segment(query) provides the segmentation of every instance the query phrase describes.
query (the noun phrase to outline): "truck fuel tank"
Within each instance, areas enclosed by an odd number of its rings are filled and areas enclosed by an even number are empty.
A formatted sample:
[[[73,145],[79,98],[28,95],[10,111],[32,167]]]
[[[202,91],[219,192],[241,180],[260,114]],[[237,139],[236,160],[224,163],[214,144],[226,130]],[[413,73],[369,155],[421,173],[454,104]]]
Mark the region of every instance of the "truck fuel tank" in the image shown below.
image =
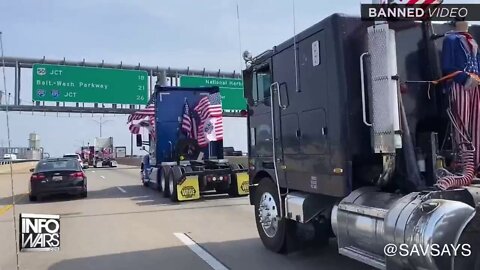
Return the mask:
[[[339,253],[372,266],[379,269],[395,270],[400,269],[475,269],[475,263],[479,264],[478,252],[480,236],[480,215],[475,207],[477,200],[473,192],[478,192],[480,188],[475,191],[468,190],[415,192],[404,196],[397,194],[381,192],[374,188],[366,187],[354,191],[334,207],[332,213],[332,229],[337,237]]]

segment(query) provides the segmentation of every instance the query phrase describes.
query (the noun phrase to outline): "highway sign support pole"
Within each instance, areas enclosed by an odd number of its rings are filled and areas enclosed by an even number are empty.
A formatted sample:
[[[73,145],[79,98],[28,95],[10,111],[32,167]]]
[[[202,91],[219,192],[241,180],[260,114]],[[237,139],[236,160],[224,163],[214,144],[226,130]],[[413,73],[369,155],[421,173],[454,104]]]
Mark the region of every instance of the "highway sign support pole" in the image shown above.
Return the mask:
[[[131,135],[131,140],[130,151],[131,149],[130,153],[130,157],[133,157],[133,133],[129,134]]]
[[[18,106],[19,104],[20,106],[20,96],[21,74],[21,69],[18,61],[16,61],[15,65],[15,69],[14,88],[14,105]]]

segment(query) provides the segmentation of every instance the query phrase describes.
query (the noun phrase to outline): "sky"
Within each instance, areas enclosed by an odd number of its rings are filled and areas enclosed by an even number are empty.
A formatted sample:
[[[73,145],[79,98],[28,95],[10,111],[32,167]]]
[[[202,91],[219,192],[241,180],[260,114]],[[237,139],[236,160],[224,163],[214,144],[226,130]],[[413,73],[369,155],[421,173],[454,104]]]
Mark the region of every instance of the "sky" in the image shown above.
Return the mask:
[[[356,0],[264,0],[113,0],[88,0],[76,1],[54,0],[1,0],[0,5],[0,29],[3,33],[4,56],[61,59],[94,62],[137,64],[165,67],[217,70],[232,72],[241,70],[244,66],[241,56],[242,51],[249,50],[255,56],[275,46],[333,13],[360,14],[360,1]],[[102,128],[102,136],[114,136],[115,146],[127,146],[127,153],[130,153],[130,135],[126,123],[127,116],[73,114],[9,112],[11,146],[28,146],[28,133],[35,132],[40,135],[42,147],[52,155],[60,155],[67,152],[72,152],[87,142],[93,143],[93,138],[99,135],[100,116],[105,123]],[[31,104],[31,69],[25,69],[22,73],[21,104]],[[7,146],[6,114],[0,111],[0,146]],[[232,135],[226,135],[225,145],[246,150],[246,134],[237,142]],[[245,121],[232,119],[226,121],[226,132],[239,126],[246,132]],[[13,101],[13,70],[7,67],[6,74],[7,92],[11,92]],[[479,0],[445,1],[445,3],[471,3]],[[0,89],[3,89],[3,79],[0,79]],[[134,149],[136,154],[141,153],[138,149]],[[237,18],[237,5],[240,14]],[[240,34],[237,28],[240,23]]]

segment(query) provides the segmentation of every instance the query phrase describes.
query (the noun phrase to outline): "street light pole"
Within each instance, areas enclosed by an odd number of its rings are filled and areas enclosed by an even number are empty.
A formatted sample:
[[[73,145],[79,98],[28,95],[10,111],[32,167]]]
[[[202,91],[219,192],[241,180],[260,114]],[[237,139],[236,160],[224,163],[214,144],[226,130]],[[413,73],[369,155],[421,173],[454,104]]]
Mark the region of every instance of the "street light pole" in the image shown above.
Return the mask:
[[[93,119],[92,120],[99,124],[100,137],[102,137],[102,128],[103,124],[108,123],[106,122],[110,122],[113,120],[103,120],[102,121],[103,117],[100,117],[100,121]]]

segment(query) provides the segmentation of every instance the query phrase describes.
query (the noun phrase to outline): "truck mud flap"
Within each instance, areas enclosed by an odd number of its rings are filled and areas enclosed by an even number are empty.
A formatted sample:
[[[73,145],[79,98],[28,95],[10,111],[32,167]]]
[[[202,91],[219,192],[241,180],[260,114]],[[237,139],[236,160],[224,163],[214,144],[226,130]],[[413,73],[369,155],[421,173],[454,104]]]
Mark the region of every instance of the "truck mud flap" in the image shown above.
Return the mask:
[[[249,176],[247,172],[237,172],[239,173],[235,173],[236,177],[237,187],[237,194],[241,196],[250,194],[249,193]]]
[[[197,175],[192,175],[190,176],[185,176],[185,180],[178,184],[177,185],[177,195],[178,201],[183,201],[196,200],[200,199],[200,191],[198,177]]]
[[[248,170],[242,167],[244,166],[237,164],[231,164],[230,167],[232,171],[232,181],[235,181],[235,184],[232,183],[233,188],[236,190],[232,191],[237,194],[232,194],[230,195],[243,196],[249,195],[249,179]]]

